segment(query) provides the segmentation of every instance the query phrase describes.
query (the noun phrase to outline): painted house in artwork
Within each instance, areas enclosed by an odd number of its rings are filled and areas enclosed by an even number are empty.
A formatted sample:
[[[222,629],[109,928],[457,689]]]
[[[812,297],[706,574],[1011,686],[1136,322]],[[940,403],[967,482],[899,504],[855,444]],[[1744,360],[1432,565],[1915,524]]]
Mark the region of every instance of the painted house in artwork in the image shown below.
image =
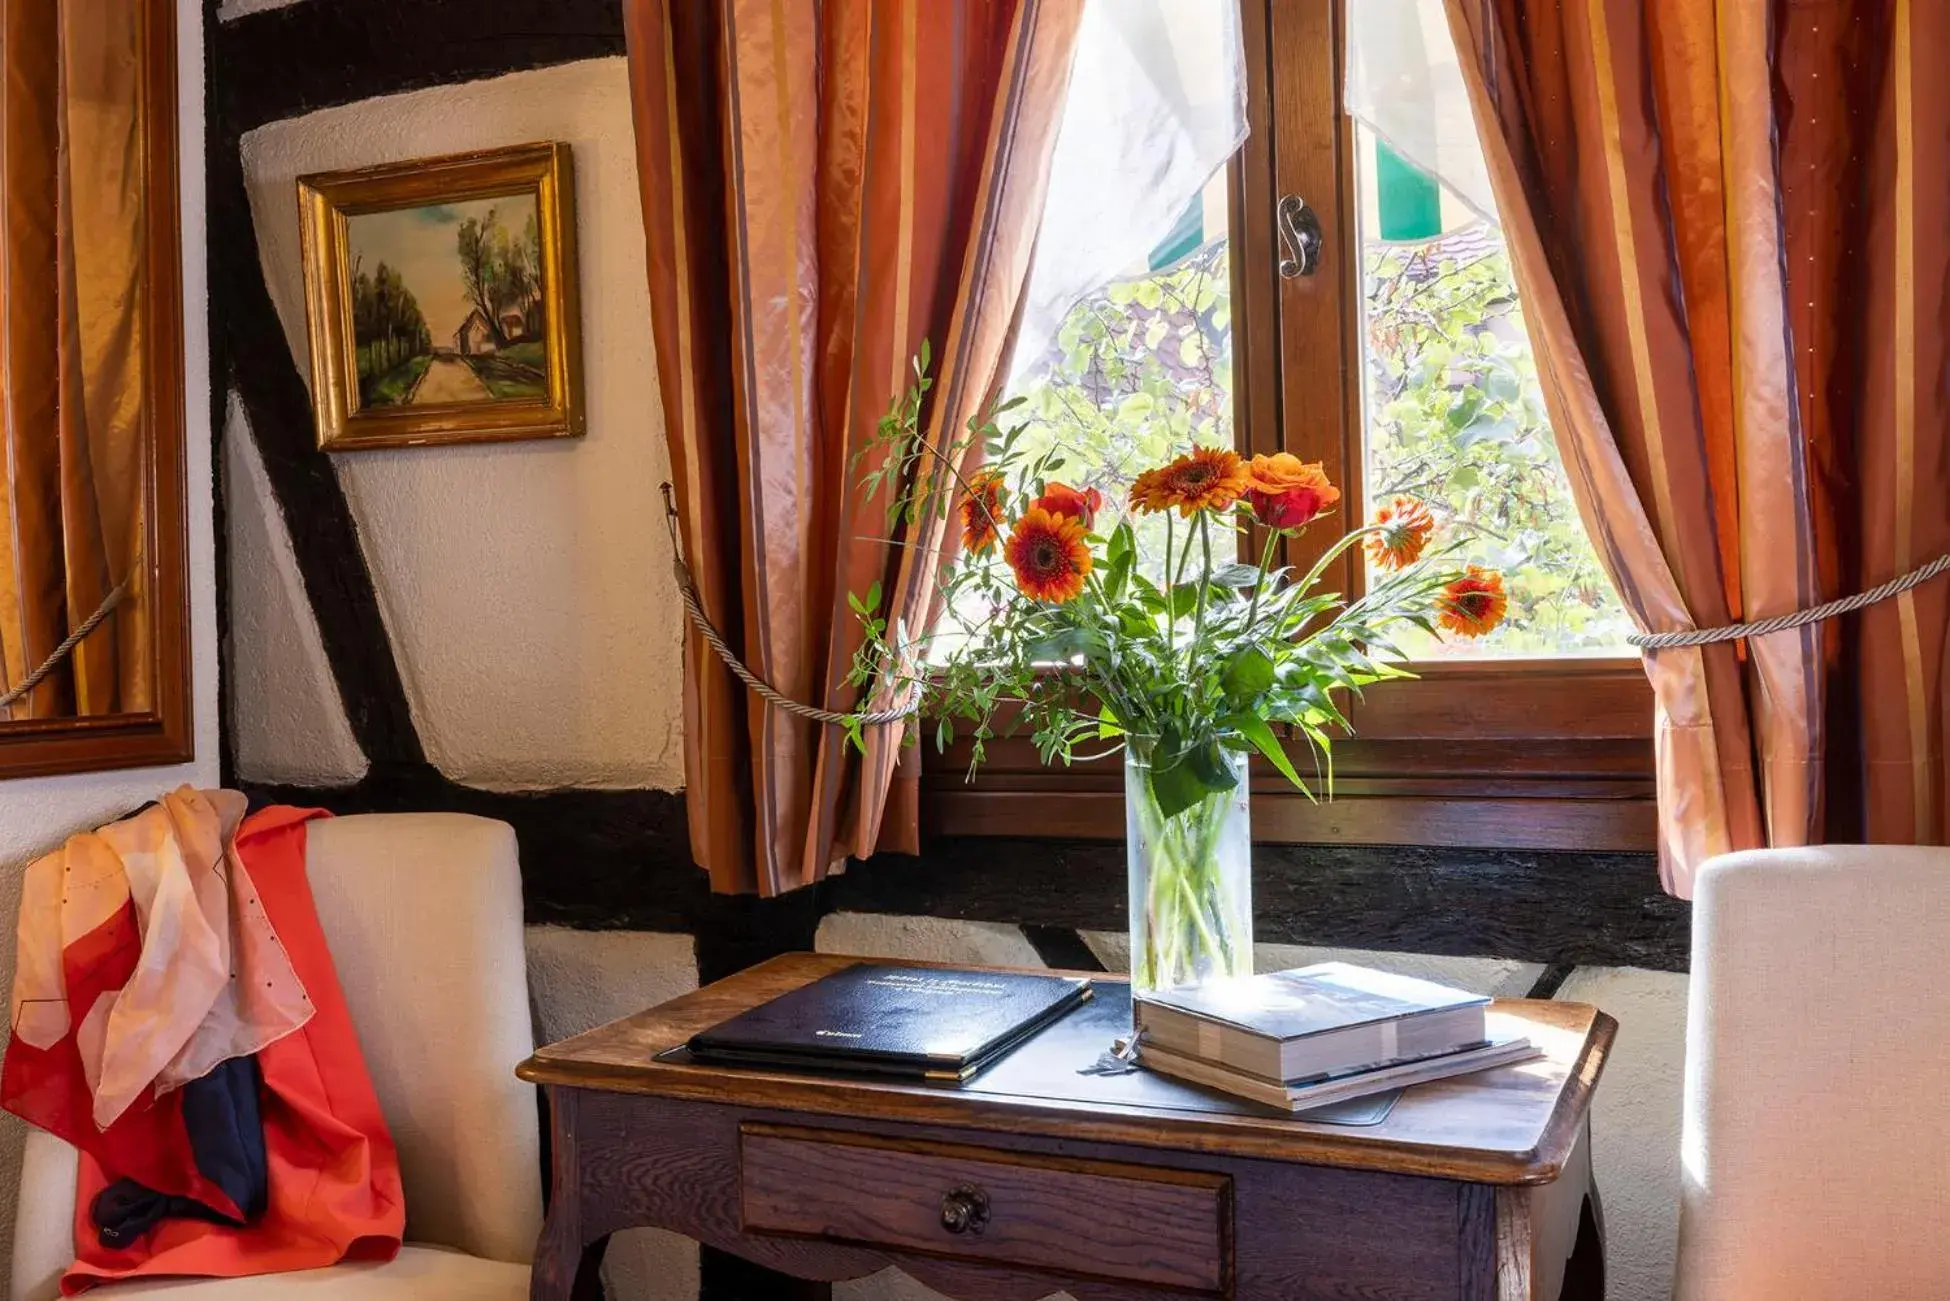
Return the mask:
[[[499,316],[502,337],[512,344],[520,341],[528,334],[526,317],[520,310],[512,308],[503,308]]]
[[[496,352],[498,345],[494,329],[478,307],[471,312],[454,334],[454,350],[462,355],[484,355]]]

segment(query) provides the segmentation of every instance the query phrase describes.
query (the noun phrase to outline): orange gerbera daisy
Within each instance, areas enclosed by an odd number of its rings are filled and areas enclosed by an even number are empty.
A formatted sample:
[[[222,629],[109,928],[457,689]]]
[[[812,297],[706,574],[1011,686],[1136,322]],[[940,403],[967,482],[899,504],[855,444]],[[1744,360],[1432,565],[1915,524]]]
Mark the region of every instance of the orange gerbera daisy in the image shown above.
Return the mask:
[[[1300,529],[1333,507],[1340,499],[1340,491],[1328,480],[1321,462],[1305,463],[1292,454],[1283,452],[1270,455],[1255,455],[1247,467],[1249,501],[1256,516],[1266,525],[1280,531],[1290,531]]]
[[[1471,638],[1487,634],[1501,622],[1507,611],[1508,603],[1501,574],[1470,564],[1464,575],[1446,585],[1438,601],[1438,613],[1441,626],[1451,632]]]
[[[1365,546],[1373,562],[1382,568],[1400,570],[1414,563],[1421,555],[1435,527],[1435,522],[1425,503],[1413,497],[1396,496],[1387,504],[1377,509],[1373,523],[1382,531],[1368,536]]]
[[[1048,482],[1042,496],[1033,504],[1051,513],[1079,520],[1087,532],[1093,525],[1096,514],[1102,505],[1102,494],[1097,488],[1089,488],[1079,491],[1059,482]]]
[[[971,477],[959,507],[963,530],[962,543],[964,549],[972,553],[985,552],[996,543],[1005,494],[1003,477],[995,471],[981,471]]]
[[[1245,492],[1249,484],[1245,466],[1238,454],[1228,449],[1200,448],[1184,455],[1165,466],[1142,473],[1131,487],[1129,500],[1134,511],[1153,514],[1176,507],[1184,518],[1204,509],[1219,510],[1231,505]]]
[[[1033,599],[1061,603],[1074,599],[1081,592],[1092,567],[1092,557],[1086,543],[1084,526],[1079,520],[1052,512],[1039,506],[1031,506],[1017,522],[1006,545],[1005,556],[1015,574],[1021,591]]]

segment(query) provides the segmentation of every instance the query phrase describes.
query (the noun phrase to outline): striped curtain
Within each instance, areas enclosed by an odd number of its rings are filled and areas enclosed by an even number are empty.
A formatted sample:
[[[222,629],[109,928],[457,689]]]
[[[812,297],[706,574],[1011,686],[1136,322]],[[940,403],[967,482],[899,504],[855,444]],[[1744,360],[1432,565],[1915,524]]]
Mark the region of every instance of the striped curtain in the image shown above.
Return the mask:
[[[1515,266],[1546,397],[1585,522],[1626,604],[1649,631],[1681,630],[1778,615],[1880,584],[1950,550],[1950,4],[1930,0],[1448,0],[1448,9]],[[1852,617],[1737,643],[1647,654],[1656,700],[1662,872],[1668,890],[1685,897],[1700,863],[1728,849],[1844,841],[1941,844],[1946,835],[1950,581],[1939,580]]]
[[[1024,287],[1083,0],[625,0],[657,363],[686,553],[707,611],[758,674],[792,699],[841,710],[857,704],[843,680],[858,640],[845,598],[880,581],[888,617],[924,624],[943,535],[939,520],[889,544],[884,499],[866,500],[849,459],[909,380],[909,364],[924,338],[932,343],[936,384],[924,415],[931,438],[944,445],[994,392]],[[872,730],[864,758],[846,748],[839,729],[801,720],[752,697],[692,633],[687,643],[685,732],[687,799],[693,853],[718,890],[774,894],[819,880],[848,856],[917,847],[915,776],[902,767],[899,728]]]
[[[121,0],[0,0],[0,46],[7,68],[0,90],[0,697],[14,693],[140,564],[146,497],[143,351],[144,203],[158,200],[144,183],[141,144],[141,35],[144,7]],[[154,707],[152,616],[139,584],[132,596],[12,707],[0,706],[0,721],[137,713]]]

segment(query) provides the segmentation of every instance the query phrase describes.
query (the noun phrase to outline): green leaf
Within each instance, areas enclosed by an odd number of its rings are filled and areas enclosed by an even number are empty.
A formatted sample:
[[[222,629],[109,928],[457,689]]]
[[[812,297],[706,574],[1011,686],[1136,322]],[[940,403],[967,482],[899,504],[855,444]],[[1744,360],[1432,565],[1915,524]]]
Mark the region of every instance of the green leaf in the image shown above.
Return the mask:
[[[1104,580],[1105,594],[1113,604],[1121,602],[1135,561],[1135,554],[1131,551],[1127,550],[1121,553],[1110,556]]]
[[[1238,783],[1216,739],[1210,739],[1181,750],[1170,750],[1162,740],[1154,754],[1150,777],[1151,787],[1160,812],[1167,819],[1177,816],[1208,797],[1234,788]]]
[[[1202,784],[1188,763],[1181,760],[1168,767],[1153,766],[1150,772],[1150,786],[1154,800],[1162,817],[1169,819],[1179,815],[1199,802],[1206,793]]]
[[[1216,585],[1232,588],[1245,588],[1255,586],[1262,578],[1262,571],[1255,565],[1240,563],[1230,563],[1215,567],[1210,579]]]
[[[1121,556],[1129,556],[1134,554],[1136,549],[1135,534],[1128,520],[1121,520],[1113,531],[1107,543],[1106,550],[1106,559],[1114,562]]]
[[[1223,748],[1215,736],[1194,747],[1187,755],[1186,759],[1209,795],[1233,789],[1238,785],[1238,779],[1224,756]]]
[[[1257,647],[1249,647],[1233,657],[1225,670],[1222,681],[1228,694],[1241,702],[1247,701],[1271,688],[1275,681],[1276,675],[1274,661]]]
[[[1293,767],[1277,737],[1264,719],[1252,714],[1241,714],[1230,720],[1232,726],[1247,739],[1297,788],[1303,791],[1309,790]]]

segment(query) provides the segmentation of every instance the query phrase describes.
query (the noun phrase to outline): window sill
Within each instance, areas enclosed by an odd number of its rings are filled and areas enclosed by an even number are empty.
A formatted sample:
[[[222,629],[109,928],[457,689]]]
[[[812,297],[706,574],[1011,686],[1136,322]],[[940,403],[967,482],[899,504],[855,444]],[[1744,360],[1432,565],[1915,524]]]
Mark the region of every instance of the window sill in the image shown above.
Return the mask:
[[[1602,851],[1648,851],[1657,847],[1651,692],[1636,661],[1455,662],[1419,666],[1420,679],[1373,686],[1349,713],[1357,732],[1334,746],[1333,799],[1313,802],[1256,758],[1253,773],[1255,841],[1274,844],[1379,844]],[[987,761],[973,782],[966,780],[968,752],[963,742],[940,754],[923,741],[922,824],[930,834],[1115,840],[1124,837],[1122,767],[1115,758],[1067,768],[1042,766],[1026,737],[990,742]],[[1297,746],[1293,761],[1304,777],[1314,768],[1310,753]]]

